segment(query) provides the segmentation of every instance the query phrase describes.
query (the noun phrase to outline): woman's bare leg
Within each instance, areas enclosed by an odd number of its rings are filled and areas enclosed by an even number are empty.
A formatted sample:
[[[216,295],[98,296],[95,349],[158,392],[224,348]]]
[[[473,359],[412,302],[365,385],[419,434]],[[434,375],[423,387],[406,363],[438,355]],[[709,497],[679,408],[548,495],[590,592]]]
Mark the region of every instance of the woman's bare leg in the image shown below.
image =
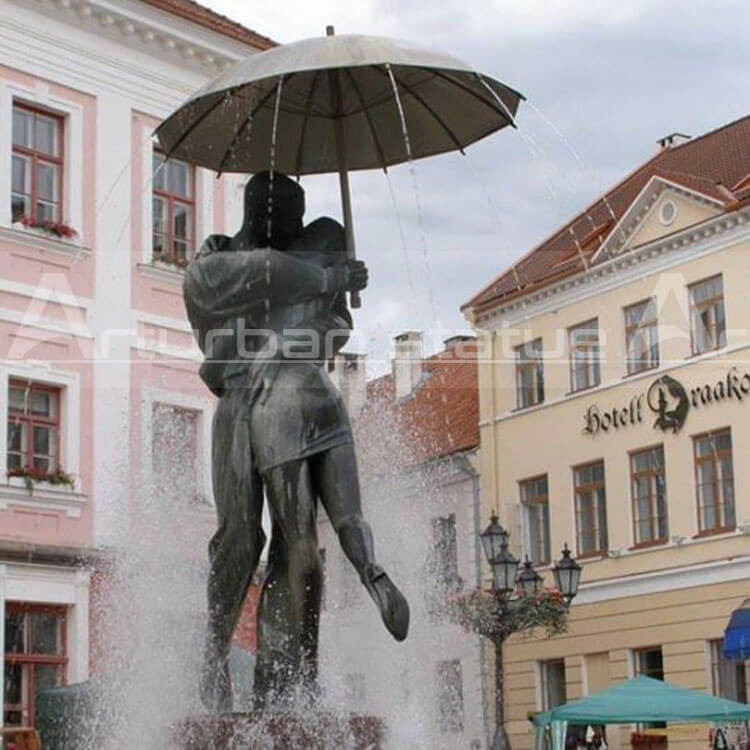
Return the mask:
[[[361,499],[356,458],[352,444],[346,444],[314,456],[310,460],[314,487],[339,538],[341,547],[359,575],[362,576],[367,566],[375,563],[373,534],[369,525],[364,519],[361,506]]]
[[[356,459],[353,444],[344,444],[309,458],[313,486],[324,507],[337,534],[342,548],[378,607],[386,627],[397,640],[403,640],[407,636],[409,621],[409,609],[407,601],[385,572],[375,562],[373,535],[370,527],[363,517]]]

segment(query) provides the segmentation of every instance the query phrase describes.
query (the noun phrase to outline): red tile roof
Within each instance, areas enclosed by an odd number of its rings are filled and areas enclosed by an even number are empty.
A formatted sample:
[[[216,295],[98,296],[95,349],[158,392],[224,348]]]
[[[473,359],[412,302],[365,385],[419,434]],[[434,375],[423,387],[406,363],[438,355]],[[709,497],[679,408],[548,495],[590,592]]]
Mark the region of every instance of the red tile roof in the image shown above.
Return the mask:
[[[479,445],[479,415],[477,369],[477,344],[472,341],[461,341],[458,347],[450,346],[440,353],[423,360],[422,378],[412,395],[399,400],[395,399],[395,385],[393,375],[389,374],[368,383],[366,404],[355,424],[356,439],[368,441],[368,452],[374,451],[389,462],[398,461],[401,466],[415,465],[472,449]]]
[[[216,12],[205,6],[191,0],[141,0],[145,3],[172,14],[178,16],[249,45],[257,49],[264,50],[277,45],[274,41]]]
[[[739,202],[745,199],[744,180],[750,174],[750,115],[676,146],[661,150],[547,239],[524,256],[461,307],[481,312],[508,298],[521,295],[560,278],[582,271],[585,267],[575,241],[580,245],[588,263],[598,247],[602,226],[608,230],[620,219],[650,179],[655,176],[660,176],[723,202],[726,210],[735,210]]]

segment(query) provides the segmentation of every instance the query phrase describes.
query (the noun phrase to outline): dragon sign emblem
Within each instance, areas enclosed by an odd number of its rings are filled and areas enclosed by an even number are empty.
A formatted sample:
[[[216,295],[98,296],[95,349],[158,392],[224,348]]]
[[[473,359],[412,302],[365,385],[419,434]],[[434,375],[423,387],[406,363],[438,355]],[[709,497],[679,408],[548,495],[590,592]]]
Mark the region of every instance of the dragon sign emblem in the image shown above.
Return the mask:
[[[668,375],[663,375],[652,383],[647,392],[647,402],[649,407],[657,416],[654,426],[664,431],[671,431],[675,434],[681,429],[685,422],[690,406],[688,395],[681,383]]]

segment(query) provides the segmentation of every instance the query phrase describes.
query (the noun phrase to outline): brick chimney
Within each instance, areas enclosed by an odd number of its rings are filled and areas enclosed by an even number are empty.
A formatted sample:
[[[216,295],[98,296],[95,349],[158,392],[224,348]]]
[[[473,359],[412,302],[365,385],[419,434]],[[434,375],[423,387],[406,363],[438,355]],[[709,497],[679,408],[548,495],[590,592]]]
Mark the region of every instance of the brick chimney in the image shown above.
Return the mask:
[[[682,144],[692,139],[691,136],[683,133],[673,132],[657,140],[657,143],[661,150],[669,149]]]
[[[350,416],[353,420],[358,416],[366,401],[366,354],[350,353],[339,352],[334,359],[328,362],[328,369],[330,377],[340,392],[347,406]]]
[[[460,334],[457,334],[452,336],[445,339],[443,343],[446,350],[451,349],[457,346],[462,343],[476,341],[476,336]]]
[[[400,334],[395,337],[395,357],[393,361],[393,375],[397,399],[405,398],[412,394],[420,381],[422,372],[423,348],[423,332],[412,331]]]

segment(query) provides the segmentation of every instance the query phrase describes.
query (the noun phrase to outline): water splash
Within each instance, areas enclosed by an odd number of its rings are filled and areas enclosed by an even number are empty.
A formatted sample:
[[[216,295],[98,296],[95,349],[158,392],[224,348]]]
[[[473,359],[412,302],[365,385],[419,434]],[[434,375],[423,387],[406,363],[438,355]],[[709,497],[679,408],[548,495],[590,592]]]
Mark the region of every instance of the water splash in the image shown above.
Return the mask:
[[[482,691],[479,670],[479,639],[440,619],[447,593],[438,573],[442,561],[435,555],[431,518],[456,511],[443,509],[440,472],[414,471],[420,460],[420,446],[430,446],[418,424],[395,426],[391,400],[370,402],[354,425],[360,463],[364,513],[374,530],[376,557],[408,598],[412,616],[409,636],[403,644],[395,643],[385,631],[375,608],[338,547],[338,541],[327,523],[320,524],[320,543],[325,547],[327,564],[326,605],[321,621],[321,674],[329,702],[347,710],[370,713],[384,717],[388,730],[387,748],[394,750],[448,750],[458,746],[468,747],[473,739],[483,742],[482,700],[475,694]],[[437,661],[460,657],[464,667],[464,703],[466,731],[463,736],[440,734],[436,712]],[[351,678],[366,670],[364,696],[351,691]],[[459,544],[464,552],[475,544],[475,539],[461,537]],[[358,598],[351,595],[358,590],[362,592]]]
[[[527,103],[531,110],[535,112],[559,139],[568,150],[579,165],[583,173],[587,172],[588,168],[581,156],[569,140],[551,118],[537,106],[530,102]],[[605,192],[601,198],[609,214],[613,221],[617,222],[617,218]],[[586,213],[592,225],[592,229],[596,228],[592,218]]]
[[[410,292],[414,295],[414,286],[409,255],[400,211],[398,205],[390,176],[386,170],[385,175],[388,186],[393,208],[397,223],[399,234],[402,253],[404,257],[405,268]]]
[[[275,100],[272,128],[270,150],[269,179],[269,187],[267,207],[267,223],[266,230],[268,246],[270,247],[272,239],[274,191],[274,182],[276,159],[277,131],[284,77],[282,74],[278,81]],[[265,263],[265,281],[270,295],[271,281],[271,265],[270,254],[268,252]],[[271,305],[269,297],[264,298],[265,324],[269,325]]]
[[[529,107],[540,117],[562,142],[579,165],[583,173],[587,170],[586,165],[578,152],[551,119],[539,108],[528,101]],[[542,157],[556,169],[557,168],[541,146],[528,134],[521,133],[524,142],[532,149],[532,158],[535,152],[540,153]],[[478,74],[478,78],[504,110],[512,123],[517,126],[509,110],[495,90],[486,81],[482,76]],[[607,196],[604,192],[600,199],[604,205],[612,221],[616,224],[618,220]],[[575,242],[577,250],[586,268],[588,266],[579,243],[571,226],[569,230]],[[593,232],[597,227],[589,211],[584,211]],[[553,191],[553,197],[557,202],[557,198]]]
[[[235,112],[235,120],[232,139],[227,150],[224,155],[217,171],[217,177],[221,176],[226,165],[232,161],[236,153],[237,147],[241,138],[248,129],[248,139],[251,139],[253,134],[253,116],[255,101],[255,90],[253,88],[247,115],[244,122],[240,125],[241,113],[238,108]],[[228,105],[230,98],[228,93],[221,104],[224,106]]]
[[[404,139],[406,153],[414,190],[418,225],[420,232],[426,280],[432,316],[437,325],[438,319],[437,310],[431,278],[431,271],[429,262],[420,193],[406,120],[402,101],[399,92],[397,83],[390,64],[386,64],[385,67],[390,80],[399,115],[402,132]]]
[[[204,714],[196,694],[205,621],[206,547],[216,523],[213,511],[203,497],[195,449],[188,450],[193,419],[176,408],[154,409],[152,453],[141,462],[150,469],[132,479],[130,507],[120,507],[116,526],[119,530],[106,583],[92,599],[92,612],[98,625],[97,682],[101,692],[98,720],[106,724],[106,732],[77,745],[75,750],[121,750],[127,746],[161,750],[170,748],[175,727],[188,717]],[[321,541],[331,554],[341,554],[341,565],[327,572],[326,605],[321,622],[321,680],[324,690],[320,710],[344,719],[352,712],[384,718],[388,732],[386,749],[434,750],[444,741],[434,722],[434,662],[425,659],[424,646],[445,652],[471,638],[461,631],[433,628],[429,603],[440,593],[430,572],[431,529],[424,508],[425,498],[435,499],[435,479],[413,472],[419,433],[411,429],[397,430],[389,410],[375,406],[373,417],[355,428],[360,460],[365,512],[375,531],[377,557],[408,596],[412,610],[412,632],[404,644],[396,644],[384,629],[377,612],[339,548],[338,540],[330,528],[321,528]],[[356,669],[340,645],[345,637],[359,654],[369,654],[367,668],[372,691],[363,697],[352,691],[351,673]],[[270,747],[263,723],[249,727],[237,740],[237,749]],[[465,682],[466,711],[480,712],[480,701],[469,701],[477,685]],[[394,498],[399,498],[398,523],[394,523]],[[358,596],[344,598],[344,589],[358,591]]]
[[[554,161],[536,139],[528,132],[520,127],[498,93],[487,82],[481,75],[477,73],[477,78],[490,93],[498,104],[503,110],[510,123],[517,129],[525,146],[534,160],[538,160],[552,168],[557,174],[561,184],[568,186],[568,181]],[[551,198],[558,206],[562,206],[562,202],[549,181],[545,181],[545,187]],[[583,161],[573,147],[567,142],[558,129],[553,126],[553,131],[566,143],[578,162],[583,167]],[[597,228],[592,218],[587,211],[586,216],[593,229]],[[614,213],[605,196],[604,201],[610,213],[614,218]],[[548,124],[552,123],[544,115],[544,119]],[[532,106],[532,110],[542,113],[537,108]]]
[[[97,627],[98,656],[94,681],[100,692],[100,711],[106,711],[108,724],[104,736],[92,737],[88,745],[81,745],[80,750],[121,750],[126,747],[168,748],[171,726],[185,716],[201,711],[196,689],[205,619],[206,548],[215,523],[212,510],[202,495],[195,444],[190,442],[191,432],[197,428],[197,415],[186,410],[153,408],[151,456],[144,456],[142,474],[133,477],[130,488],[131,505],[118,509],[116,523],[117,537],[109,555],[111,563],[105,576],[101,577],[92,610]]]

